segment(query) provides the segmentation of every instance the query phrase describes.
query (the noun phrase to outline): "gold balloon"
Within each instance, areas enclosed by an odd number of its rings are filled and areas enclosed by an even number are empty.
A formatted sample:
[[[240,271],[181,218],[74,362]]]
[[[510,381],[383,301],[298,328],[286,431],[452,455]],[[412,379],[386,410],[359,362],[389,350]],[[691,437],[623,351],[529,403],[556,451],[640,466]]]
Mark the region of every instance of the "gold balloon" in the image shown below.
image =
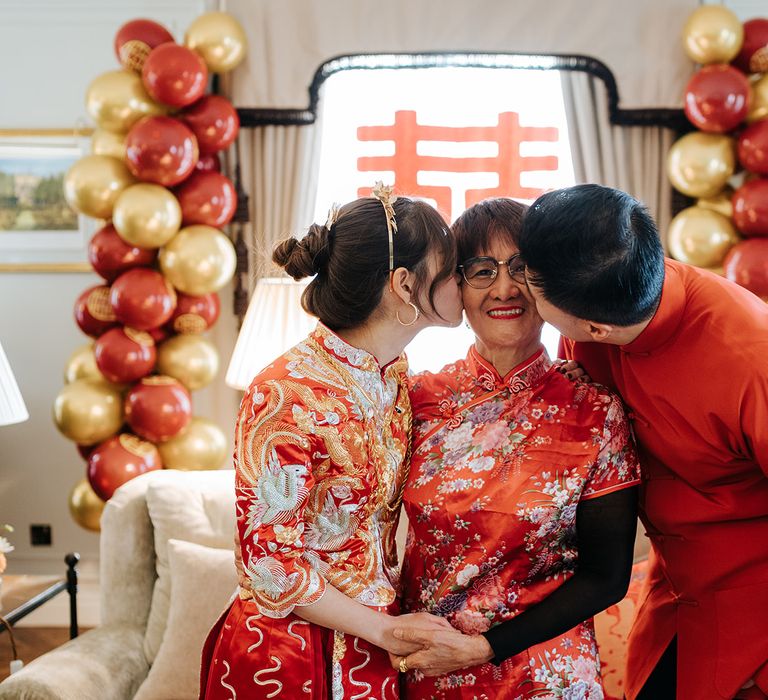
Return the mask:
[[[699,198],[695,205],[700,208],[714,211],[730,219],[733,214],[732,198],[734,191],[732,187],[727,186],[724,190],[714,196],[703,198]]]
[[[232,15],[224,12],[210,12],[202,15],[193,21],[185,35],[184,42],[187,47],[196,51],[203,59],[211,72],[220,73],[230,71],[242,61],[247,49],[247,41],[243,27]]]
[[[682,193],[694,198],[711,197],[721,191],[734,171],[736,163],[734,139],[724,135],[693,132],[682,137],[672,145],[667,158],[667,172],[672,185]]]
[[[670,255],[679,261],[701,267],[710,268],[720,265],[729,249],[741,239],[730,219],[714,211],[694,206],[685,209],[676,215],[670,223],[668,238]]]
[[[80,379],[86,379],[104,382],[106,381],[96,364],[94,352],[94,346],[91,344],[85,344],[74,351],[70,356],[65,366],[64,379],[67,384]]]
[[[53,410],[54,422],[61,433],[69,439],[81,445],[92,445],[102,441],[116,433],[123,423],[123,400],[119,390],[106,382],[98,382],[86,379],[78,379],[66,385],[55,399]]]
[[[213,344],[203,337],[198,335],[176,335],[161,343],[157,350],[157,370],[160,374],[174,377],[187,387],[190,391],[199,389],[209,384],[215,377],[219,368],[219,355]]]
[[[161,270],[175,288],[187,294],[196,296],[218,291],[231,279],[235,269],[236,258],[234,248],[230,240],[220,231],[212,227],[204,225],[193,225],[181,229],[177,235],[160,251],[159,260]]]
[[[145,116],[167,114],[167,108],[153,101],[147,92],[140,76],[130,71],[114,70],[103,74],[94,79],[88,87],[86,95],[86,109],[99,127],[108,131],[125,133],[141,118]]]
[[[739,52],[743,42],[744,32],[742,23],[732,11],[721,5],[705,5],[696,9],[689,17],[683,29],[682,35],[685,50],[688,56],[694,61],[701,64],[720,63],[726,63],[732,60]]]
[[[768,73],[761,75],[756,75],[751,83],[751,98],[749,110],[746,120],[751,123],[768,117]]]
[[[105,504],[96,494],[91,487],[87,479],[83,479],[74,486],[69,495],[69,509],[72,517],[77,524],[86,529],[96,532],[100,532],[100,520]]]
[[[134,183],[135,179],[123,162],[113,157],[102,155],[90,155],[82,158],[71,166],[64,177],[64,195],[71,207],[81,213],[94,218],[105,219],[111,218],[114,206],[118,197],[125,188]]]
[[[166,188],[156,184],[142,183],[127,188],[120,196],[115,204],[113,218],[113,224],[120,237],[128,243],[143,248],[158,248],[169,242],[179,231],[182,219],[181,208],[175,196]]]
[[[230,447],[224,434],[218,426],[211,421],[203,418],[193,417],[187,428],[179,435],[157,445],[165,468],[170,469],[195,470],[213,470],[221,468],[229,453]]]
[[[92,151],[94,155],[105,155],[124,160],[126,152],[125,135],[120,133],[109,131],[102,129],[96,129],[93,134],[91,139]]]

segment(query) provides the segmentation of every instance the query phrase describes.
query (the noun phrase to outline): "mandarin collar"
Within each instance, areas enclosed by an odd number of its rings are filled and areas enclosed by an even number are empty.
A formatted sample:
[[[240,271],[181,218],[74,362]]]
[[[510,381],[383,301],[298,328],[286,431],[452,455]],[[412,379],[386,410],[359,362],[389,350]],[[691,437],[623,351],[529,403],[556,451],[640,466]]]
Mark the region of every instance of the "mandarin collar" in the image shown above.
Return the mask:
[[[516,393],[523,389],[531,388],[541,382],[553,364],[543,345],[528,358],[513,368],[502,378],[491,362],[482,357],[473,343],[467,357],[467,365],[471,373],[482,387],[490,392],[505,387]]]
[[[356,347],[348,343],[322,323],[318,322],[316,328],[310,333],[310,337],[323,347],[332,357],[341,363],[355,369],[367,372],[374,372],[382,376],[407,371],[407,362],[403,354],[381,367],[374,355],[362,349]]]
[[[683,315],[686,300],[684,283],[682,277],[682,265],[667,258],[665,262],[665,275],[660,303],[650,322],[635,340],[618,348],[623,352],[630,354],[647,355],[661,347],[669,341],[679,328]]]

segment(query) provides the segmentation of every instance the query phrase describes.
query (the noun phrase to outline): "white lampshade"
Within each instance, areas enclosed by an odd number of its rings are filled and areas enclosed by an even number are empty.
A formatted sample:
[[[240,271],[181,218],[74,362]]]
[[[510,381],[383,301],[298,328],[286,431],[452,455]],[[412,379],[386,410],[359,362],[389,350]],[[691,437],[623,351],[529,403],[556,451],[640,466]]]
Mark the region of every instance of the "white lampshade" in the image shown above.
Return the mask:
[[[301,306],[300,298],[308,282],[297,282],[289,278],[263,278],[258,281],[252,297],[228,367],[225,379],[226,384],[237,389],[247,389],[256,374],[271,362],[307,336],[317,323],[317,319],[308,315]]]
[[[18,386],[1,344],[0,345],[0,426],[22,422],[28,419],[29,415]]]

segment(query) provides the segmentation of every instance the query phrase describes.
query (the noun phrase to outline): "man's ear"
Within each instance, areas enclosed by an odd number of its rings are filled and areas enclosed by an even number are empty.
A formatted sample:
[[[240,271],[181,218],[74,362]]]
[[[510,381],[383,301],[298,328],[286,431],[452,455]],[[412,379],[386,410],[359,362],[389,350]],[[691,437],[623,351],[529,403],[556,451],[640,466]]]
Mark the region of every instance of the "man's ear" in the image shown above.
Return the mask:
[[[403,303],[408,304],[411,300],[413,285],[413,273],[403,267],[399,267],[392,272],[390,285],[391,289],[400,299]]]
[[[584,329],[591,338],[592,342],[605,342],[613,336],[615,329],[614,325],[583,320],[585,321],[582,321]]]

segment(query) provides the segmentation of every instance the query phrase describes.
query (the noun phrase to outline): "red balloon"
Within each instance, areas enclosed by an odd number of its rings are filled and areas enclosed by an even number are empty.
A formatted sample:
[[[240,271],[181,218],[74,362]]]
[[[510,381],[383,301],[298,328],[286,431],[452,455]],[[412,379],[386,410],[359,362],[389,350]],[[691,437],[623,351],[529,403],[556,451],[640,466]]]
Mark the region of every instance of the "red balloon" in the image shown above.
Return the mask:
[[[89,260],[96,272],[109,282],[114,281],[122,272],[137,266],[152,266],[157,258],[157,250],[149,250],[130,245],[119,236],[112,225],[108,224],[98,231],[92,238],[89,244],[88,251]]]
[[[162,44],[174,42],[174,38],[166,28],[156,22],[145,19],[137,19],[125,23],[118,31],[114,39],[114,48],[116,56],[124,68],[140,73],[147,58],[152,49]]]
[[[208,76],[208,70],[202,58],[192,50],[176,44],[162,44],[151,51],[145,62],[142,72],[142,80],[148,92],[156,100],[169,106],[179,108],[187,106],[201,98],[205,92]]]
[[[235,212],[237,204],[237,197],[234,186],[228,178],[216,172],[195,172],[184,182],[173,190],[178,200],[182,211],[182,225],[203,224],[218,228],[225,226],[232,218]]]
[[[161,442],[167,440],[181,432],[189,424],[192,414],[191,398],[188,390],[178,381],[170,377],[162,375],[155,375],[143,379],[131,389],[126,397],[124,407],[127,422],[137,434],[152,442]]]
[[[739,243],[730,249],[724,260],[723,267],[726,278],[744,287],[768,302],[768,238],[753,238]]]
[[[239,118],[235,109],[229,100],[219,95],[207,95],[179,115],[189,126],[197,137],[201,153],[206,154],[222,150],[228,147],[236,139],[239,129]]]
[[[690,122],[703,131],[713,133],[722,133],[730,131],[739,125],[747,115],[750,90],[749,81],[741,71],[727,64],[712,64],[703,67],[691,78],[686,88],[684,98],[684,111]]]
[[[199,334],[211,327],[217,321],[220,311],[220,302],[218,294],[214,292],[205,295],[197,296],[187,295],[179,292],[176,309],[166,327],[170,327],[173,332],[181,334]]]
[[[74,313],[77,324],[84,333],[95,338],[119,324],[110,300],[110,287],[106,285],[98,285],[85,290],[78,298],[75,304]]]
[[[171,317],[176,305],[176,293],[172,286],[160,272],[147,268],[135,268],[122,274],[111,286],[110,300],[117,318],[124,325],[140,330],[148,330],[162,325]]]
[[[179,120],[164,116],[152,116],[143,118],[133,126],[126,136],[126,162],[132,173],[141,180],[167,186],[171,186],[182,182],[194,169],[199,156],[197,141],[191,130]]]
[[[203,171],[210,171],[221,172],[221,165],[219,157],[216,153],[209,153],[207,154],[201,154],[196,165],[196,170]]]
[[[94,351],[96,364],[103,375],[110,381],[117,384],[125,384],[134,382],[141,378],[146,376],[153,370],[156,360],[156,353],[155,342],[148,333],[128,328],[117,327],[108,331],[98,338],[95,344]]]
[[[757,174],[768,175],[768,119],[763,119],[747,127],[740,136],[738,142],[738,157],[741,164],[748,170]]]
[[[733,61],[734,65],[746,73],[759,73],[768,72],[768,18],[754,18],[743,23],[744,37],[742,47],[738,55]]]
[[[739,231],[746,236],[768,236],[768,178],[756,178],[745,183],[737,189],[732,198],[734,223]]]
[[[146,472],[163,468],[159,452],[155,446],[128,433],[122,433],[103,442],[93,451],[88,460],[87,478],[95,493],[104,500],[111,498],[117,488],[128,481]]]

